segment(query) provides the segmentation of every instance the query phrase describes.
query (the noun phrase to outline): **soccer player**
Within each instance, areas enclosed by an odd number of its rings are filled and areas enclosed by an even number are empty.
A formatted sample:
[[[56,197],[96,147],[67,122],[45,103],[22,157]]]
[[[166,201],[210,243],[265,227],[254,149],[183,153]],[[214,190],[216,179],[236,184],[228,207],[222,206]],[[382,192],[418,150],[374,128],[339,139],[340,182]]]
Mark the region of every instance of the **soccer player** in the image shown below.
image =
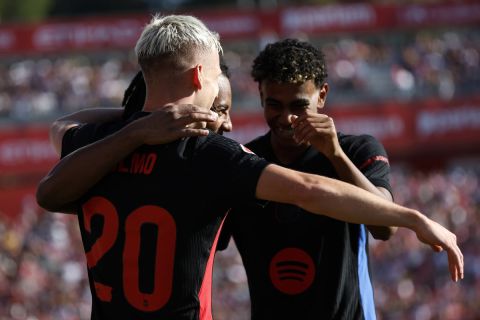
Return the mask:
[[[230,116],[232,97],[229,68],[221,57],[220,62],[221,75],[218,80],[219,92],[213,103],[210,111],[205,111],[191,104],[171,104],[154,111],[157,123],[158,144],[171,142],[181,137],[208,135],[208,130],[194,127],[194,123],[206,122],[208,129],[220,134],[231,131],[233,127]],[[143,75],[140,70],[134,77],[125,92],[122,104],[123,108],[88,108],[57,119],[51,126],[50,131],[51,142],[58,155],[62,154],[62,143],[65,133],[69,130],[85,124],[91,124],[127,120],[135,113],[141,111],[145,101],[146,89]],[[72,175],[71,179],[75,179],[76,175]]]
[[[230,74],[229,69],[224,60],[223,57],[220,57],[220,68],[222,72],[218,80],[219,88],[219,92],[213,103],[211,110],[219,116],[216,121],[207,122],[207,128],[219,134],[223,134],[223,132],[230,132],[232,129],[232,121],[231,123],[230,113],[232,101],[232,94],[230,82]],[[122,115],[123,120],[126,120],[135,113],[142,110],[143,105],[145,101],[146,90],[145,83],[142,72],[140,70],[132,80],[125,93],[124,99],[122,103],[124,107],[124,111]],[[52,135],[58,137],[57,141],[61,140],[65,131],[54,127],[52,129]],[[190,106],[178,106],[174,105],[173,108],[187,108],[185,111],[191,112]],[[60,124],[64,122],[64,118],[57,121]],[[61,148],[61,143],[57,144],[56,148]],[[72,121],[75,116],[71,116],[68,118]],[[203,120],[198,118],[196,122]],[[91,124],[97,121],[89,121]],[[79,126],[82,123],[78,122]],[[176,139],[171,139],[170,142]]]
[[[221,56],[220,61],[220,66],[222,73],[218,80],[219,90],[218,94],[213,103],[211,110],[215,112],[218,116],[217,121],[213,122],[207,123],[207,128],[221,135],[225,132],[231,132],[233,127],[230,116],[230,113],[232,105],[232,91],[230,81],[230,76],[229,69]]]
[[[394,204],[354,186],[325,177],[293,171],[265,161],[232,140],[213,133],[203,137],[187,138],[163,145],[155,145],[158,139],[151,112],[171,103],[196,105],[206,110],[210,108],[218,90],[220,44],[216,36],[194,17],[173,15],[164,17],[155,17],[145,28],[136,46],[136,53],[144,75],[147,90],[143,110],[124,124],[84,126],[68,131],[63,145],[64,153],[82,147],[63,159],[40,183],[37,194],[39,204],[46,204],[55,194],[50,187],[55,172],[62,169],[73,155],[82,160],[83,155],[95,147],[100,151],[98,161],[103,166],[101,179],[78,201],[77,212],[87,259],[90,284],[93,298],[92,319],[210,319],[210,286],[213,256],[225,209],[255,198],[297,205],[310,212],[355,223],[402,226],[414,230],[419,238],[437,250],[445,249],[448,253],[450,273],[455,281],[463,276],[463,257],[456,243],[455,235],[417,211]],[[100,141],[84,147],[91,139]],[[109,166],[113,171],[104,176]]]
[[[242,204],[231,211],[222,232],[220,247],[224,247],[232,234],[246,269],[251,299],[252,319],[375,319],[373,292],[368,262],[368,234],[364,225],[348,223],[323,216],[312,215],[298,207],[275,202]],[[286,39],[266,46],[253,62],[252,75],[258,86],[265,119],[270,129],[268,133],[251,141],[245,146],[270,162],[299,171],[317,174],[348,182],[388,200],[392,201],[387,154],[382,146],[375,138],[366,135],[356,136],[337,133],[333,119],[323,113],[328,91],[326,62],[323,53],[307,42],[291,39]],[[395,230],[388,227],[368,226],[374,238],[388,239]]]
[[[229,68],[221,57],[220,62],[221,74],[218,79],[219,91],[211,107],[211,111],[207,111],[190,104],[171,104],[152,112],[152,122],[155,127],[155,144],[161,144],[174,141],[179,138],[208,135],[208,129],[221,135],[232,130],[232,124],[230,116],[232,97]],[[100,123],[126,121],[135,113],[141,111],[145,101],[146,89],[143,75],[140,70],[132,80],[124,95],[122,103],[123,108],[90,108],[76,112],[58,119],[53,123],[50,129],[50,136],[52,144],[59,155],[64,155],[68,153],[62,151],[62,146],[65,135],[69,130],[75,130],[82,125],[87,125],[91,126]],[[77,199],[82,195],[107,172],[107,167],[103,166],[101,162],[97,162],[97,166],[93,167],[88,164],[97,161],[98,157],[102,159],[112,159],[113,153],[107,152],[100,145],[97,151],[91,152],[83,152],[84,158],[71,157],[72,165],[66,166],[61,170],[56,171],[54,182],[49,185],[54,188],[55,197],[43,205],[54,211],[68,213],[72,211],[71,202],[66,199]],[[202,122],[206,122],[207,130],[194,127]],[[66,183],[71,184],[70,188],[63,187]],[[61,206],[56,205],[55,202],[62,202]],[[95,171],[90,170],[95,167]],[[92,137],[88,138],[92,141]]]

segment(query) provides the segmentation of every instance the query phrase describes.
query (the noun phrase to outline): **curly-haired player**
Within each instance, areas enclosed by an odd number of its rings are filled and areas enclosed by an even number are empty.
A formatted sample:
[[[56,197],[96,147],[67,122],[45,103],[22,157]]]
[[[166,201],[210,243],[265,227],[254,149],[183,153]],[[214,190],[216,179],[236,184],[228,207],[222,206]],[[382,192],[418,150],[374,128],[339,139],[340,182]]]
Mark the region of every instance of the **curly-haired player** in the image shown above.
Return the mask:
[[[311,44],[294,39],[285,39],[285,40],[267,45],[265,49],[258,54],[253,63],[251,74],[253,79],[260,85],[262,81],[267,80],[281,84],[303,84],[310,79],[316,87],[320,89],[325,83],[328,77],[325,59],[323,52],[314,48]]]
[[[368,249],[366,228],[362,225],[348,223],[322,216],[314,216],[298,207],[269,201],[266,205],[246,205],[237,207],[231,211],[224,230],[223,243],[227,243],[231,232],[239,250],[247,272],[251,301],[252,319],[375,319],[372,284],[368,267]],[[265,119],[271,130],[265,135],[257,138],[246,145],[252,151],[272,162],[295,170],[322,175],[350,183],[388,200],[392,201],[387,154],[382,146],[373,136],[356,136],[337,133],[333,119],[323,113],[328,91],[327,72],[324,54],[309,43],[292,39],[286,39],[267,46],[254,60],[251,75],[258,84]],[[394,232],[394,228],[384,227],[367,227],[375,238],[386,239]]]

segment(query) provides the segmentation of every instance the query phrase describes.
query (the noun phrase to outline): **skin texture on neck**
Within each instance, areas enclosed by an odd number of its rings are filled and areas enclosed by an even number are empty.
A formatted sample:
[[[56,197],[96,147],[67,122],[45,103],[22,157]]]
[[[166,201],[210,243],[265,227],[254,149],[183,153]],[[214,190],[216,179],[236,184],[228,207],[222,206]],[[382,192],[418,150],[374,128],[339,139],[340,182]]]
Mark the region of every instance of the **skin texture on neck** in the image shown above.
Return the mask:
[[[146,96],[143,110],[149,112],[155,111],[167,104],[193,104],[194,100],[195,88],[191,82],[192,74],[191,76],[192,71],[188,70],[183,72],[176,72],[167,68],[163,68],[155,73],[161,74],[154,77],[148,76],[145,77],[146,89]],[[157,88],[162,88],[161,90]]]

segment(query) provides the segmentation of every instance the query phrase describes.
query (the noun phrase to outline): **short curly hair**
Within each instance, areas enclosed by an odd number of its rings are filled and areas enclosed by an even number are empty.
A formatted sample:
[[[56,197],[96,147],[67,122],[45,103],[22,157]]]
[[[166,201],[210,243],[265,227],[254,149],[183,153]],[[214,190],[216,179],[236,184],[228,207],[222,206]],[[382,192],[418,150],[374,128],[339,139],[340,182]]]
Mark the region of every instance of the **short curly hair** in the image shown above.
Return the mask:
[[[303,83],[308,80],[313,80],[317,88],[324,84],[328,76],[326,66],[325,57],[322,51],[307,42],[294,39],[286,39],[274,43],[268,44],[264,50],[260,52],[253,62],[251,74],[254,80],[260,84],[264,80],[274,81],[278,83]]]

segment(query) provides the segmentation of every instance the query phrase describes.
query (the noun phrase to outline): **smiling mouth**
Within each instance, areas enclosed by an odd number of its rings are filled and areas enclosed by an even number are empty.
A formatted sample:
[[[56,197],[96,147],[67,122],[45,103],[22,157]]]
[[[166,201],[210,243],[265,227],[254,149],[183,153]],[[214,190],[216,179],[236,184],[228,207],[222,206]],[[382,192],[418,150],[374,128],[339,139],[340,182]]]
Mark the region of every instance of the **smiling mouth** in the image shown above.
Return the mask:
[[[293,128],[289,127],[277,127],[275,131],[276,131],[277,135],[284,138],[293,138],[294,132]]]

